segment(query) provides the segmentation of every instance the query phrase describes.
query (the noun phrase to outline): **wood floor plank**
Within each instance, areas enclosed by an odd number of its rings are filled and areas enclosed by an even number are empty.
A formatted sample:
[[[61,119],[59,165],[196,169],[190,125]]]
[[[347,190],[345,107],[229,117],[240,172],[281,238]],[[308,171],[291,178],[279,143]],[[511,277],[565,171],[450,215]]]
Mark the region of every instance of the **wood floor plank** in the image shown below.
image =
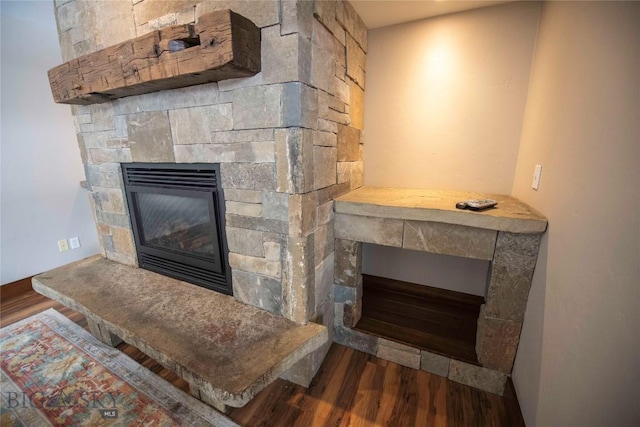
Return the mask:
[[[422,371],[413,370],[334,343],[309,389],[279,379],[268,386],[243,408],[234,408],[229,416],[242,426],[285,427],[366,427],[373,426],[381,427],[508,426],[524,426],[515,395],[510,395],[508,407],[504,398],[477,390]],[[0,325],[5,326],[50,308],[55,309],[87,330],[85,316],[31,291],[15,298],[0,301]],[[187,393],[189,384],[134,347],[122,342],[117,348],[133,359]]]
[[[439,427],[445,427],[447,418],[447,380],[442,377],[422,371],[418,371],[418,378],[418,410],[416,418],[416,425]]]

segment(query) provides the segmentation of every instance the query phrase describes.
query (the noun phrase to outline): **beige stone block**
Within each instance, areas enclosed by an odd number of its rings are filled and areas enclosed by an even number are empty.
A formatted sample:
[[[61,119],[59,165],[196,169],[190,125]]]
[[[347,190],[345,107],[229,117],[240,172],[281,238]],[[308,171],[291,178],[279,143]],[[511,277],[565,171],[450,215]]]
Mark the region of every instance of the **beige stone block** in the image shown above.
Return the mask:
[[[223,163],[221,166],[222,187],[226,190],[227,188],[236,189],[261,190],[271,191],[275,190],[276,185],[275,168],[273,163],[260,163],[256,164],[246,163]]]
[[[378,337],[345,327],[336,326],[334,329],[334,342],[369,354],[376,355],[378,347]]]
[[[331,121],[324,119],[319,118],[317,122],[317,124],[318,130],[335,133],[337,133],[338,129],[338,124],[332,121]]]
[[[366,52],[368,48],[367,41],[367,28],[360,16],[357,13],[351,4],[347,1],[343,1],[336,4],[336,21],[345,29],[348,34],[352,36],[361,48]]]
[[[496,231],[443,223],[433,222],[405,221],[403,241],[403,248],[424,251],[433,253],[458,256],[477,259],[492,260],[497,235]]]
[[[329,201],[331,201],[343,195],[350,191],[350,187],[349,183],[342,183],[321,189],[317,191],[318,197],[318,203],[323,204]]]
[[[117,227],[111,227],[111,233],[114,245],[115,251],[123,255],[131,257],[135,257],[136,252],[132,233],[130,229]]]
[[[305,237],[288,237],[287,241],[286,254],[284,263],[285,267],[285,273],[283,279],[283,307],[282,312],[284,317],[299,323],[305,323],[310,320],[314,313],[315,301],[315,289],[314,240],[313,234]]]
[[[416,369],[420,369],[420,350],[416,348],[411,347],[391,341],[385,339],[379,338],[376,356],[383,359],[411,368]]]
[[[263,242],[264,238],[264,232],[253,230],[244,229],[226,226],[226,234],[229,251],[245,255],[256,257],[265,257]]]
[[[162,111],[224,103],[229,103],[233,99],[225,99],[223,100],[218,89],[218,82],[191,86],[181,88],[153,92],[137,96],[120,98],[109,103],[113,108],[114,114],[122,115],[143,112]]]
[[[279,25],[268,27],[262,29],[262,49],[261,53],[262,75],[262,79],[264,84],[300,81],[305,82],[309,82],[309,64],[303,61],[308,54],[309,50],[309,41],[304,39],[298,34],[281,35],[281,29]]]
[[[257,204],[240,202],[228,201],[225,205],[227,213],[245,216],[256,217],[262,217],[262,204]]]
[[[402,247],[403,221],[394,219],[380,218],[350,215],[346,214],[336,214],[335,219],[335,230],[336,238],[384,245],[396,247]]]
[[[529,234],[511,233],[502,231],[498,235],[495,250],[495,254],[493,264],[506,267],[512,270],[519,270],[523,272],[533,272],[537,260],[541,238],[541,234]]]
[[[230,103],[179,109],[169,111],[169,115],[173,140],[175,144],[204,144],[211,143],[211,133],[215,131],[223,131],[233,129],[232,105]]]
[[[289,195],[285,193],[269,192],[263,192],[262,195],[263,217],[268,219],[272,219],[282,221],[289,221]]]
[[[91,186],[120,189],[123,188],[121,166],[117,163],[103,163],[105,164],[93,165],[89,164],[85,166],[85,175],[88,182]]]
[[[493,370],[469,364],[455,360],[451,360],[448,378],[453,381],[499,395],[503,395],[505,385],[507,379],[507,375]]]
[[[128,214],[128,210],[124,199],[124,195],[122,191],[118,189],[105,189],[107,196],[107,200],[100,204],[103,211],[108,212],[119,214]]]
[[[281,261],[281,247],[280,243],[274,242],[264,242],[263,245],[265,255],[265,259],[269,261]]]
[[[225,217],[227,226],[268,232],[282,234],[287,234],[288,230],[288,225],[286,222],[267,219],[260,217],[249,217],[231,214],[227,214]]]
[[[111,130],[115,130],[114,113],[114,109],[110,103],[103,104],[94,104],[90,106],[91,121],[90,123],[82,124],[80,126],[82,132],[95,132]]]
[[[337,143],[337,138],[336,134],[332,132],[318,131],[314,131],[313,136],[313,142],[315,146],[335,147]]]
[[[533,271],[521,270],[513,270],[503,266],[497,265],[493,265],[490,272],[489,281],[486,294],[486,315],[491,317],[520,322],[524,321],[524,316],[526,309],[532,279]]]
[[[351,180],[351,162],[338,162],[337,165],[337,183],[341,183],[350,182]]]
[[[345,304],[343,310],[343,322],[344,326],[351,328],[355,327],[361,318],[362,314],[362,305],[363,304],[359,303],[355,305],[351,305]]]
[[[318,225],[315,231],[315,264],[318,265],[329,255],[334,252],[334,239],[333,224],[325,224],[323,225]]]
[[[333,220],[334,214],[333,207],[334,203],[332,200],[318,206],[317,211],[317,224],[320,225],[326,224]]]
[[[345,31],[336,20],[336,9],[337,1],[328,1],[314,1],[314,13],[318,21],[327,28],[329,32],[333,34],[340,43],[344,46],[345,40]],[[314,31],[315,33],[315,26]]]
[[[333,79],[335,78],[335,61],[331,55],[324,51],[316,45],[312,45],[311,56],[311,62],[310,81],[311,85],[319,89],[329,92],[332,90]]]
[[[179,25],[190,24],[195,23],[196,17],[195,19],[195,14],[196,6],[189,6],[176,12],[176,24]]]
[[[126,148],[122,149],[110,149],[99,148],[95,149],[87,149],[88,163],[92,164],[111,163],[131,162],[132,158],[130,149]]]
[[[336,184],[337,175],[336,168],[336,163],[337,151],[335,147],[324,147],[314,146],[313,151],[314,154],[313,171],[314,189],[321,189]]]
[[[350,92],[349,99],[349,116],[351,120],[351,126],[361,130],[364,129],[364,90],[357,84],[350,80],[349,79],[348,84]]]
[[[346,74],[357,84],[364,90],[365,84],[366,54],[353,38],[349,35],[346,36]]]
[[[159,17],[148,22],[149,29],[154,30],[158,30],[163,28],[169,26],[177,25],[177,13],[171,13],[166,15]]]
[[[259,274],[279,279],[281,278],[281,261],[270,261],[264,258],[255,257],[229,252],[229,263],[232,268],[241,270],[247,272]]]
[[[257,190],[226,189],[223,193],[224,193],[224,199],[229,201],[233,201],[249,203],[262,203],[262,192]]]
[[[231,9],[235,12],[245,17],[255,23],[260,28],[278,24],[279,20],[279,11],[278,0],[246,0],[240,1],[236,0],[194,1],[197,4],[196,13],[197,18],[206,13],[218,10]]]
[[[297,33],[306,38],[306,39],[310,39],[312,34],[313,12],[314,6],[312,1],[281,0],[280,4],[281,10],[280,18],[282,35]]]
[[[280,127],[282,124],[283,111],[282,110],[282,100],[283,90],[282,85],[268,85],[262,86],[240,88],[235,90],[233,96],[233,113],[234,127],[236,130]]]
[[[316,212],[318,204],[317,197],[317,193],[311,192],[312,193],[298,194],[293,194],[289,196],[289,235],[296,237],[302,237],[307,235],[315,229],[316,225]]]
[[[175,145],[174,150],[176,162],[189,163],[199,162],[214,163],[242,162],[245,163],[273,163],[275,160],[275,143],[270,141],[260,141],[260,142],[228,144],[203,144]]]
[[[364,161],[359,161],[355,162],[350,162],[351,167],[350,178],[350,187],[352,191],[363,186],[364,184]]]
[[[329,296],[334,282],[334,254],[332,253],[321,262],[315,269],[315,286],[314,284],[315,300],[316,304],[324,300]]]
[[[134,162],[174,162],[175,158],[173,150],[173,145],[169,120],[168,116],[166,112],[151,112],[145,113],[133,114],[127,117],[127,132],[129,136],[132,157]]]
[[[281,284],[279,280],[238,270],[234,270],[232,276],[234,297],[242,302],[271,312],[276,314],[280,314],[282,305]]]
[[[340,239],[335,239],[335,284],[356,288],[361,285],[362,269],[362,242]]]
[[[450,358],[437,354],[428,352],[428,351],[421,350],[421,358],[420,369],[443,377],[448,377],[450,362]]]
[[[226,144],[231,143],[252,142],[271,141],[275,141],[275,129],[250,129],[247,130],[217,131],[210,134],[210,142],[214,144]]]
[[[308,129],[292,128],[286,129],[278,129],[276,132],[276,156],[277,178],[277,191],[291,193],[304,193],[313,190],[313,142],[312,131]]]
[[[359,149],[361,136],[361,131],[355,127],[342,125],[338,125],[337,142],[337,160],[340,162],[348,162],[361,160],[359,156]]]
[[[518,346],[522,323],[487,317],[483,305],[478,322],[478,326],[476,340],[476,352],[478,356],[478,361],[484,366],[507,374],[511,373]]]

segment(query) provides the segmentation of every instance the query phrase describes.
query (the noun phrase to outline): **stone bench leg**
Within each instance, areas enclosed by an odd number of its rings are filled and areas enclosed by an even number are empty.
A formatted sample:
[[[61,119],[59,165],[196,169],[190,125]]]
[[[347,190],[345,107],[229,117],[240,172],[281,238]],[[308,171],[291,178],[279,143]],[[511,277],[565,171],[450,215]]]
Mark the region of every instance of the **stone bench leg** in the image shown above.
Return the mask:
[[[95,320],[87,317],[87,321],[91,334],[96,338],[102,342],[112,347],[116,347],[118,345],[123,342],[120,338],[113,334],[109,332],[104,323]]]
[[[224,414],[229,414],[232,408],[231,407],[216,399],[210,397],[206,392],[202,391],[200,387],[193,383],[189,383],[190,394],[194,397],[211,406],[220,412]]]

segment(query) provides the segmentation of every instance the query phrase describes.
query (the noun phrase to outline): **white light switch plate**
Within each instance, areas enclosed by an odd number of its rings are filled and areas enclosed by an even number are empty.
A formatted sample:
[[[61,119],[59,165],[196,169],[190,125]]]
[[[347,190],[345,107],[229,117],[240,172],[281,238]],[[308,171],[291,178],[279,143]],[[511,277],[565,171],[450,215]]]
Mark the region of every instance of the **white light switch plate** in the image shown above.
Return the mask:
[[[532,188],[535,190],[539,190],[541,175],[542,165],[536,165],[534,171],[532,184]]]
[[[71,249],[76,249],[80,247],[79,237],[73,237],[69,239],[69,245]]]

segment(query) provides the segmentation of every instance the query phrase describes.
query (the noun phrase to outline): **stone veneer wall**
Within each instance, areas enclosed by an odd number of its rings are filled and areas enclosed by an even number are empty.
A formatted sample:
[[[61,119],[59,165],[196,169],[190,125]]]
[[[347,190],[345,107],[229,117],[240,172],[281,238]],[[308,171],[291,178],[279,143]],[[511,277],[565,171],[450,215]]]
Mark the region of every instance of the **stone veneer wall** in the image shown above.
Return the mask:
[[[284,316],[297,322],[318,321],[328,325],[333,324],[334,239],[333,232],[333,198],[363,185],[362,140],[365,60],[368,31],[352,6],[341,1],[297,1],[275,0],[253,1],[55,0],[55,10],[64,62],[165,26],[193,23],[204,13],[229,8],[253,21],[261,29],[262,71],[256,76],[124,98],[103,104],[72,107],[101,245],[106,258],[136,266],[136,255],[120,170],[120,162],[221,163],[221,177],[226,207],[226,230],[230,251],[234,296],[241,301]],[[307,365],[307,370],[317,370],[328,346]]]

